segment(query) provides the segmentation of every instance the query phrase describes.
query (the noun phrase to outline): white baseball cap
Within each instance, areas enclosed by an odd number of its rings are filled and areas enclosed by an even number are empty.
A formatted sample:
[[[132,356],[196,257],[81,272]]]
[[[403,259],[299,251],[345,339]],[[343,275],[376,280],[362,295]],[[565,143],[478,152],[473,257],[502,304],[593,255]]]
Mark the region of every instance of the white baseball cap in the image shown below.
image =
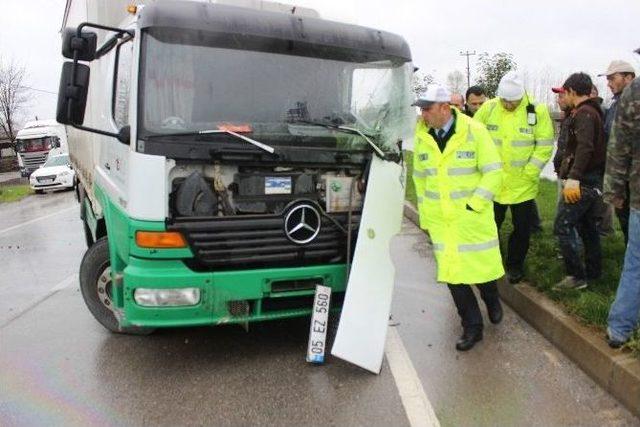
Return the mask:
[[[438,84],[429,84],[424,94],[411,105],[423,108],[427,107],[435,103],[449,103],[451,99],[451,95],[449,91],[444,87]]]
[[[522,99],[525,93],[524,86],[520,77],[518,73],[514,71],[508,71],[502,78],[499,83],[497,91],[497,96],[507,101],[514,101]]]
[[[618,73],[636,73],[632,65],[625,61],[619,60],[613,60],[610,64],[605,73],[598,74],[598,76],[609,76]]]

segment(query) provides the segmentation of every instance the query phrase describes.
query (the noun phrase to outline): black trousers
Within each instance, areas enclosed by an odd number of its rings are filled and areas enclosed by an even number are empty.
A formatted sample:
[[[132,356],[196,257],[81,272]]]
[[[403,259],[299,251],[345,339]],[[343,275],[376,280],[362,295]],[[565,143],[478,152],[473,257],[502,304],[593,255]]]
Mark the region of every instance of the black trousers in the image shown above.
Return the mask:
[[[505,205],[494,202],[494,211],[495,221],[499,230],[505,219],[507,208],[511,209],[513,227],[513,231],[509,237],[507,250],[506,265],[507,271],[516,270],[522,271],[524,268],[524,262],[528,251],[531,233],[533,224],[537,215],[537,207],[534,199],[511,205]]]
[[[601,193],[597,189],[581,186],[581,199],[575,203],[565,203],[563,198],[559,203],[554,226],[554,233],[558,238],[559,244],[565,265],[566,273],[579,279],[596,279],[600,277],[602,270],[602,258],[600,238],[598,227],[598,208],[601,201]],[[585,263],[581,258],[581,252],[573,230],[577,230],[584,247]]]
[[[471,285],[461,284],[452,285],[448,283],[448,287],[453,298],[457,311],[461,319],[462,326],[465,331],[477,332],[483,330],[483,322],[482,315]],[[500,304],[498,290],[496,280],[477,285],[482,299],[486,305],[488,309],[493,309],[495,306]]]

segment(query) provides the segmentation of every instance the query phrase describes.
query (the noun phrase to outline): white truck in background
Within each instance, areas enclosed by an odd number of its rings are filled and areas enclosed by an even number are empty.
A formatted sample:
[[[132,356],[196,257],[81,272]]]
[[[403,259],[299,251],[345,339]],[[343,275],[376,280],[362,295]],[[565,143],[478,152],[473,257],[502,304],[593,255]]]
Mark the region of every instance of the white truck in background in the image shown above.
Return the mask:
[[[65,126],[60,124],[52,119],[50,120],[39,120],[27,122],[23,128],[17,133],[16,140],[16,149],[21,176],[27,177],[34,171],[44,164],[47,159],[50,152],[57,154],[61,154],[68,153],[67,136]]]

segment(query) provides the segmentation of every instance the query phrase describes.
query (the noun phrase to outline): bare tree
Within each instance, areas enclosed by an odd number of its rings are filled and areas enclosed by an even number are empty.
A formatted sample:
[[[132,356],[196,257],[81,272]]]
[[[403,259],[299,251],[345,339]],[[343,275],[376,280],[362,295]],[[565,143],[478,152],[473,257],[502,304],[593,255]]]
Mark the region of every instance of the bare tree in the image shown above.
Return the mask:
[[[459,94],[463,93],[466,90],[465,85],[465,76],[461,71],[456,70],[451,72],[447,76],[447,85],[452,94],[458,93]]]
[[[489,98],[494,97],[500,80],[508,71],[517,69],[517,65],[512,54],[503,52],[497,53],[491,56],[486,52],[479,55],[478,64],[478,74],[479,76],[477,82],[479,85],[483,86]]]
[[[413,82],[412,87],[413,91],[418,98],[421,95],[425,92],[428,85],[434,83],[434,77],[430,74],[424,74],[417,72],[413,75]]]
[[[18,127],[17,121],[21,111],[25,106],[28,100],[27,94],[22,84],[25,76],[25,67],[17,65],[12,61],[8,64],[3,63],[0,59],[0,131],[3,131],[7,138],[14,143]]]

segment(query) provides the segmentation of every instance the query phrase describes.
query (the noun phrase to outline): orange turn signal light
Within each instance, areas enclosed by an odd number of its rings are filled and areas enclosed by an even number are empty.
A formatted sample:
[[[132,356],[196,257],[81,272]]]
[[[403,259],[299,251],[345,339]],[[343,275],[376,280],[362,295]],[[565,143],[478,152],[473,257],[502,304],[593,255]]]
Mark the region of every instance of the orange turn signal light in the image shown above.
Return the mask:
[[[182,234],[178,232],[165,232],[143,231],[137,231],[135,237],[136,244],[140,247],[145,248],[183,248],[187,246],[187,244]]]
[[[137,11],[137,6],[132,4],[133,5],[128,5],[127,8],[128,13],[133,14],[135,14]]]

